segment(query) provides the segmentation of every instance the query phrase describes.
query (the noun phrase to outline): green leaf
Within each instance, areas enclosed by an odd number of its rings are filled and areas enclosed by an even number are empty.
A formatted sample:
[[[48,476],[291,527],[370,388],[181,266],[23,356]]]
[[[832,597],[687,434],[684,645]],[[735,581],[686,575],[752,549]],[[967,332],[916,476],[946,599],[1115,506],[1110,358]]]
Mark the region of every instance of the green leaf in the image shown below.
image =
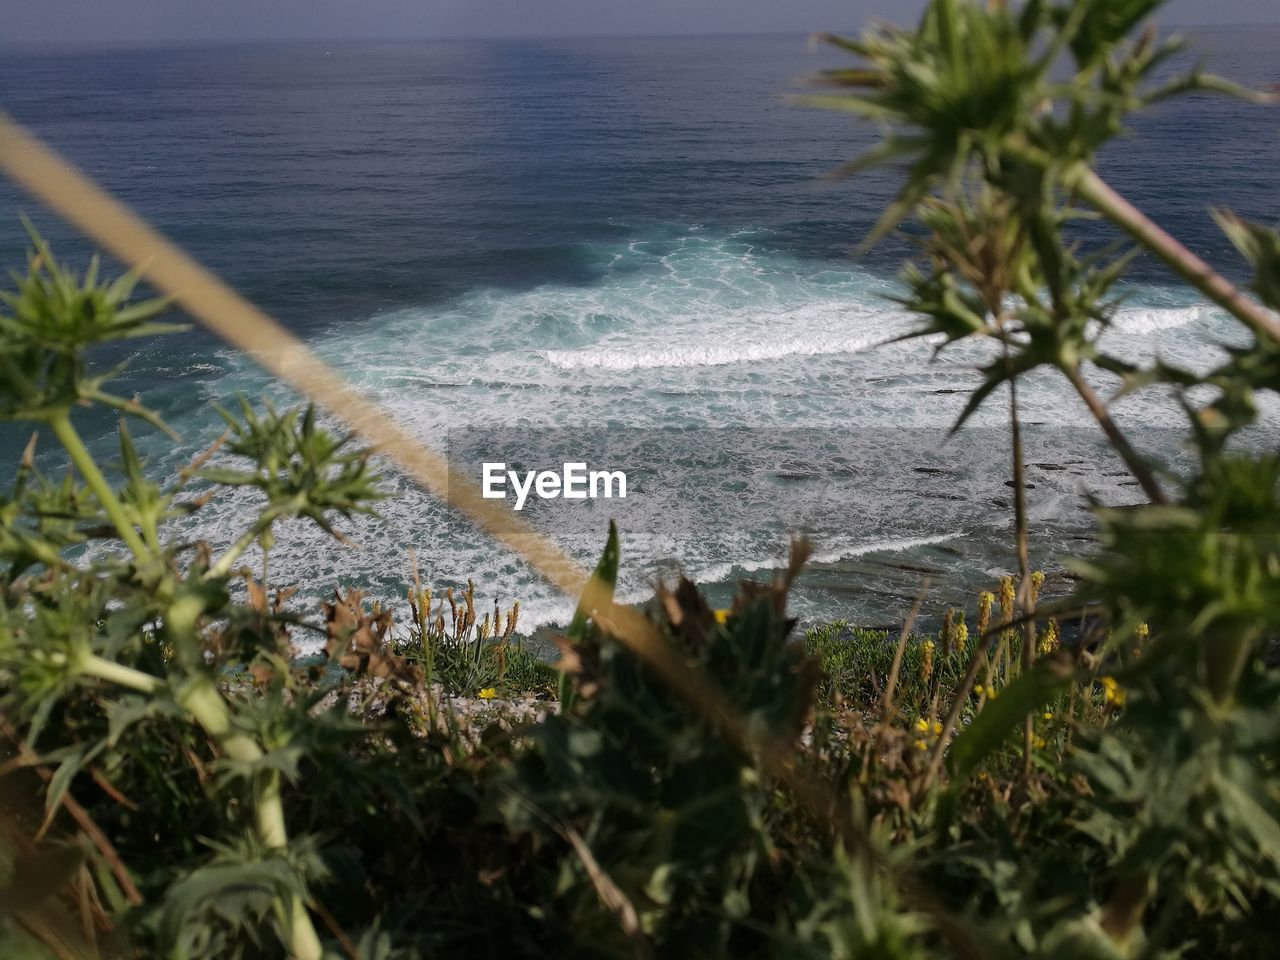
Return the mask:
[[[607,589],[606,597],[611,600],[616,583],[620,557],[619,540],[615,521],[610,521],[608,536],[604,550],[592,575],[592,580],[603,584]],[[566,634],[571,641],[578,642],[585,639],[587,623],[590,614],[581,601],[577,607]]]
[[[1263,855],[1274,862],[1280,863],[1280,824],[1253,793],[1230,777],[1220,776],[1216,779],[1219,794],[1233,816],[1253,838]]]
[[[616,583],[620,557],[620,549],[616,523],[611,520],[605,548],[592,575],[590,583],[601,583],[606,589],[605,597],[611,601]],[[591,613],[580,599],[565,636],[572,644],[582,643],[587,637],[587,625]],[[561,673],[558,685],[558,697],[563,711],[569,709],[573,701],[573,689],[570,677],[566,673]]]
[[[57,768],[49,781],[45,799],[46,815],[42,830],[47,828],[75,776],[82,768],[86,759],[87,747],[82,747],[66,758]]]
[[[268,915],[280,899],[302,892],[303,886],[294,868],[282,859],[258,862],[218,863],[198,868],[170,887],[166,893],[157,929],[157,937],[169,956],[183,959],[201,955],[205,946],[202,939],[213,932],[212,916],[221,916],[233,925],[247,926]]]
[[[1004,363],[997,363],[988,368],[986,377],[981,385],[973,391],[961,413],[948,432],[948,436],[953,436],[961,430],[966,422],[975,414],[983,402],[1000,386],[1010,378]]]
[[[120,741],[121,736],[134,725],[146,719],[158,716],[173,715],[179,712],[174,704],[166,699],[156,697],[130,694],[124,694],[104,706],[108,724],[106,743],[108,747],[115,747]]]
[[[45,817],[40,829],[41,834],[47,830],[71,784],[77,774],[103,750],[103,743],[92,744],[86,743],[69,752],[58,766],[48,783],[45,798]]]
[[[1058,660],[1039,661],[1034,668],[1020,676],[1001,691],[998,698],[988,701],[982,710],[968,727],[952,744],[948,753],[948,767],[955,777],[964,778],[991,753],[1003,744],[1009,734],[1026,716],[1066,688],[1072,675],[1069,667]]]

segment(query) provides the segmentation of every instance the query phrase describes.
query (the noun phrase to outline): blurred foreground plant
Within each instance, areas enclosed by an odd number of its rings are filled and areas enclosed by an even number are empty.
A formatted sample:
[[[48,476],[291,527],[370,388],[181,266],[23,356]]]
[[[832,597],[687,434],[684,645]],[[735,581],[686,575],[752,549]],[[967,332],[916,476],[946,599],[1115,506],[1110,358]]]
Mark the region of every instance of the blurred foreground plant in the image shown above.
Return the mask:
[[[990,360],[955,429],[1000,388],[1009,390],[1018,547],[1023,587],[1015,601],[1023,627],[1023,673],[950,749],[951,763],[967,774],[1020,723],[1029,783],[1039,742],[1033,721],[1047,699],[1079,690],[1101,663],[1125,659],[1127,638],[1150,622],[1151,639],[1109,679],[1108,702],[1125,709],[1103,736],[1083,730],[1071,764],[1088,778],[1101,811],[1127,809],[1118,817],[1099,812],[1087,828],[1108,850],[1098,866],[1110,879],[1110,891],[1099,902],[1078,901],[1038,948],[1075,956],[1152,955],[1180,933],[1173,919],[1184,902],[1203,912],[1224,905],[1275,911],[1280,850],[1280,781],[1276,774],[1275,686],[1263,663],[1280,636],[1280,479],[1273,433],[1246,432],[1258,422],[1259,393],[1280,393],[1280,236],[1221,212],[1218,221],[1255,270],[1255,301],[1116,194],[1094,170],[1097,155],[1136,111],[1186,93],[1215,93],[1268,101],[1197,69],[1169,76],[1170,59],[1182,46],[1140,26],[1161,0],[1030,0],[1020,3],[932,0],[915,29],[880,26],[856,39],[826,38],[860,61],[817,78],[832,91],[805,100],[875,120],[887,130],[882,144],[837,173],[893,162],[904,169],[903,187],[871,235],[872,242],[912,215],[922,229],[921,259],[906,268],[904,305],[925,321],[910,337],[928,337],[939,351],[963,339],[990,342]],[[1113,630],[1088,629],[1071,651],[1062,648],[1054,620],[1041,636],[1045,663],[1035,666],[1037,613],[1028,573],[1026,511],[1016,387],[1041,368],[1064,376],[1151,503],[1136,510],[1099,510],[1103,549],[1075,566],[1083,578],[1074,597],[1047,612],[1051,617],[1086,608],[1109,617]],[[1137,253],[1150,253],[1238,322],[1244,346],[1223,345],[1228,360],[1205,374],[1160,361],[1140,367],[1108,353],[1103,340],[1123,297],[1121,282]],[[1139,453],[1111,413],[1101,383],[1122,395],[1149,389],[1165,390],[1185,413],[1196,463],[1185,477]],[[947,724],[952,725],[995,640],[997,663],[1010,644],[1009,628],[997,626],[976,643]],[[1071,231],[1080,219],[1102,219],[1136,244],[1084,242]],[[1000,592],[1005,623],[1015,623],[1014,598]],[[1049,867],[1032,859],[1017,868],[1030,877]]]
[[[215,891],[247,891],[238,906],[256,922],[272,924],[297,958],[319,958],[322,948],[304,903],[316,868],[304,841],[288,837],[281,799],[281,781],[295,770],[288,736],[254,705],[219,689],[220,675],[229,665],[262,671],[279,697],[288,682],[288,616],[250,581],[251,604],[233,601],[230,589],[237,559],[254,542],[269,550],[276,521],[306,517],[333,535],[332,519],[366,510],[379,495],[365,454],[319,429],[313,412],[278,414],[268,406],[261,415],[243,403],[240,419],[229,414],[226,452],[247,468],[210,464],[211,448],[165,489],[148,480],[124,420],[119,424],[119,481],[113,484],[72,423],[75,408],[98,403],[163,429],[158,414],[104,390],[114,371],[94,372],[89,351],[102,343],[174,330],[153,321],[166,305],[154,300],[131,305],[132,275],[109,284],[99,280],[96,259],[82,276],[59,264],[35,232],[27,275],[0,302],[0,413],[45,428],[59,441],[72,467],[60,481],[36,468],[34,435],[18,471],[14,494],[0,505],[4,521],[0,547],[0,673],[4,678],[4,717],[21,726],[24,749],[42,752],[48,739],[55,743],[41,758],[54,771],[45,803],[52,818],[76,775],[152,716],[187,717],[217,746],[216,789],[249,833],[241,840],[219,842],[203,872],[198,903],[177,887],[159,940],[176,955],[208,955],[212,927],[188,924],[180,908],[216,904]],[[165,522],[197,510],[217,492],[215,486],[194,497],[186,489],[197,478],[211,484],[255,487],[266,500],[245,531],[220,558],[167,535]],[[68,744],[56,742],[82,689],[109,722],[99,738]],[[107,541],[105,549],[84,550],[89,539]]]

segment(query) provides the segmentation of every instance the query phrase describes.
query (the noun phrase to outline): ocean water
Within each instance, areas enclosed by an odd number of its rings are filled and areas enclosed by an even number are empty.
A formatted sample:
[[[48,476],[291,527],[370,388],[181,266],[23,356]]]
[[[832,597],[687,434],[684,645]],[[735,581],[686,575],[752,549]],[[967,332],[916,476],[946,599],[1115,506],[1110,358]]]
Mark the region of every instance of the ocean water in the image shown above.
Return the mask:
[[[723,601],[742,576],[767,575],[797,531],[811,535],[817,556],[794,601],[800,616],[890,623],[902,617],[927,581],[926,615],[1012,568],[1007,442],[999,397],[961,435],[947,439],[983,351],[966,347],[933,362],[924,343],[877,346],[913,324],[889,299],[906,244],[892,239],[863,257],[852,253],[896,186],[888,171],[829,186],[820,175],[874,142],[875,130],[784,102],[798,79],[839,60],[793,36],[568,41],[257,45],[134,51],[5,50],[0,55],[0,104],[309,342],[420,437],[478,472],[485,459],[546,468],[570,459],[629,472],[628,500],[537,502],[525,512],[587,565],[599,550],[609,517],[622,526],[624,595],[641,598],[655,578],[683,570]],[[1103,175],[1182,239],[1241,279],[1241,266],[1206,212],[1214,204],[1269,223],[1280,219],[1280,111],[1196,96],[1152,111],[1103,157]],[[379,515],[342,526],[359,548],[343,548],[302,524],[281,530],[272,566],[310,601],[342,583],[391,599],[404,595],[410,549],[432,583],[474,579],[481,596],[522,600],[525,627],[563,620],[572,606],[433,499],[394,477]],[[1025,389],[1034,562],[1050,570],[1090,548],[1088,501],[1136,502],[1136,486],[1100,445],[1081,405],[1054,377],[1037,377]],[[130,362],[120,389],[143,392],[184,438],[177,448],[152,435],[141,440],[156,476],[167,476],[220,432],[213,402],[287,394],[233,351],[198,330],[102,356]],[[1224,315],[1175,284],[1156,263],[1139,262],[1109,345],[1116,353],[1207,366],[1240,334]],[[1219,72],[1258,87],[1280,82],[1280,28],[1195,31],[1194,46]],[[1176,465],[1180,454],[1177,414],[1164,397],[1144,394],[1119,401],[1115,412],[1138,446]],[[16,213],[27,211],[65,259],[83,258],[88,249],[31,201],[0,184],[0,263],[20,266],[24,242]],[[185,532],[227,544],[251,498],[226,495],[208,505]],[[10,473],[26,434],[9,426],[0,431],[0,465]],[[111,419],[86,414],[81,426],[109,457]]]

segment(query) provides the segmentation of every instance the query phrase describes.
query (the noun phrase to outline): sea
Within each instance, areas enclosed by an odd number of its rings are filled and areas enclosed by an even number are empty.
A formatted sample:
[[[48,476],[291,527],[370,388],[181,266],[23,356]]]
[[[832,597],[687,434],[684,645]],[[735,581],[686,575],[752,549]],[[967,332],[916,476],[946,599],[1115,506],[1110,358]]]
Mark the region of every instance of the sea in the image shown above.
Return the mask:
[[[924,618],[968,600],[1014,568],[1007,396],[997,392],[961,432],[949,433],[990,353],[967,345],[936,355],[928,341],[887,343],[917,324],[893,299],[912,240],[896,234],[866,253],[857,249],[900,183],[897,170],[876,170],[839,183],[823,175],[876,142],[879,131],[848,116],[797,106],[807,76],[844,60],[800,35],[566,40],[345,42],[80,49],[0,48],[0,106],[304,340],[415,435],[479,477],[483,462],[549,470],[571,461],[628,473],[628,498],[531,501],[522,513],[586,566],[599,554],[610,518],[622,533],[621,596],[641,600],[658,580],[685,574],[717,605],[727,602],[741,579],[773,576],[796,534],[810,538],[814,556],[791,601],[798,618],[897,624],[918,601]],[[1280,109],[1194,94],[1143,113],[1100,159],[1102,176],[1192,248],[1244,283],[1248,273],[1209,215],[1218,206],[1265,223],[1280,221]],[[339,522],[345,545],[305,522],[281,526],[270,560],[273,577],[302,588],[294,602],[309,608],[335,588],[353,586],[401,606],[415,558],[422,581],[440,587],[473,581],[479,600],[521,601],[521,630],[565,622],[574,604],[437,499],[390,472],[377,514]],[[1038,373],[1024,384],[1032,563],[1065,591],[1071,562],[1094,550],[1094,506],[1139,503],[1141,495],[1061,378]],[[195,330],[100,352],[96,364],[127,363],[116,392],[141,395],[182,437],[177,444],[140,425],[134,428],[152,476],[165,482],[222,431],[216,405],[297,399],[213,335]],[[1231,320],[1149,260],[1136,261],[1105,348],[1132,361],[1158,358],[1205,370],[1244,336]],[[1260,89],[1280,83],[1280,27],[1189,29],[1190,53],[1219,73]],[[1148,390],[1115,400],[1114,415],[1137,447],[1176,473],[1186,456],[1182,415],[1168,397]],[[23,268],[25,213],[66,262],[85,263],[92,249],[29,198],[0,182],[0,265]],[[173,533],[221,548],[238,536],[254,496],[223,492]],[[87,410],[76,421],[101,458],[114,461],[114,418]],[[0,473],[11,478],[30,428],[0,426]],[[49,439],[39,440],[40,465],[61,469]],[[1110,397],[1118,383],[1099,374],[1094,385]]]

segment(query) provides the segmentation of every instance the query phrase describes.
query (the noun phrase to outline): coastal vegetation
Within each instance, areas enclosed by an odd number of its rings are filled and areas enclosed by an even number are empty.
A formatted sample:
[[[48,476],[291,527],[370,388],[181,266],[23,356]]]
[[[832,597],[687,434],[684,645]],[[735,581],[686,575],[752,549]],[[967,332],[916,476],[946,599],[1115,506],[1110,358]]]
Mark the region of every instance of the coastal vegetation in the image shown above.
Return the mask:
[[[1220,211],[1217,218],[1254,277],[1247,296],[1110,189],[1093,162],[1133,112],[1174,96],[1251,95],[1202,72],[1168,76],[1176,46],[1142,25],[1159,0],[932,1],[916,28],[876,27],[858,39],[829,38],[858,60],[822,75],[809,103],[875,119],[887,128],[881,146],[838,172],[889,162],[904,169],[903,187],[871,239],[905,224],[920,248],[904,273],[902,303],[938,350],[961,340],[987,343],[991,355],[958,426],[981,404],[1007,403],[1018,566],[927,631],[908,610],[901,631],[868,631],[842,622],[798,631],[786,602],[810,549],[799,539],[771,583],[743,583],[729,608],[713,609],[691,581],[662,584],[641,611],[612,602],[621,554],[613,527],[552,668],[523,647],[517,605],[487,607],[474,588],[406,584],[409,616],[397,625],[388,604],[343,588],[317,610],[300,609],[270,556],[286,521],[310,523],[339,540],[338,518],[375,510],[384,494],[373,453],[309,406],[285,411],[243,400],[225,410],[226,432],[172,478],[159,482],[138,457],[133,430],[165,430],[161,413],[113,392],[103,344],[170,333],[164,300],[134,301],[135,274],[111,281],[63,266],[33,229],[28,269],[0,299],[0,415],[35,429],[0,511],[0,950],[5,957],[707,957],[1260,957],[1280,954],[1280,452],[1260,416],[1280,387],[1280,234]],[[1034,370],[1065,377],[1147,499],[1137,508],[1096,507],[1098,549],[1073,561],[1074,591],[1052,603],[1041,597],[1020,441],[1018,384]],[[1240,336],[1209,371],[1111,357],[1100,340],[1122,299],[1126,269],[1137,254],[1154,256],[1240,325]],[[1158,390],[1185,414],[1191,467],[1178,473],[1141,452],[1105,398]],[[183,539],[179,521],[234,487],[257,500],[223,550]],[[75,426],[86,404],[121,415],[115,456],[94,457]],[[1074,232],[1079,220],[1115,229],[1107,243]]]

